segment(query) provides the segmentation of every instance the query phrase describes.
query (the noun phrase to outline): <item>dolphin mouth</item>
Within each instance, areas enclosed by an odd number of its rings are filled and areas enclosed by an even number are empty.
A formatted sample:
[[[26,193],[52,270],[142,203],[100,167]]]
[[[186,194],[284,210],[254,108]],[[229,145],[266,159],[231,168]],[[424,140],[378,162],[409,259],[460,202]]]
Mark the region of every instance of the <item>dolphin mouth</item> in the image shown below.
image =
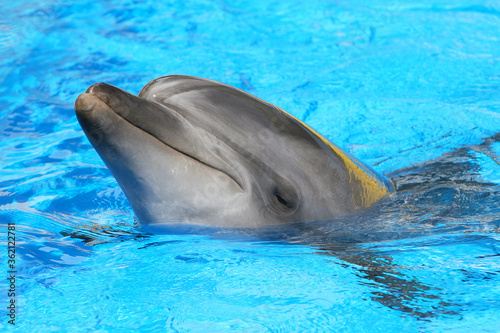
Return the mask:
[[[186,121],[173,109],[166,113],[164,107],[148,101],[124,91],[114,86],[104,83],[96,83],[88,88],[85,93],[79,95],[75,102],[75,110],[79,121],[87,136],[93,136],[96,131],[105,133],[107,128],[112,127],[113,120],[100,115],[101,110],[111,112],[138,130],[154,138],[161,144],[176,152],[185,156],[207,167],[220,172],[226,175],[237,184],[242,191],[245,191],[240,176],[234,169],[233,172],[228,172],[222,168],[212,165],[203,159],[203,160],[168,142],[167,138],[162,137],[154,132],[166,134],[171,129],[175,128],[175,132],[184,134],[181,129],[186,126]],[[186,147],[195,146],[189,139],[182,144]],[[159,128],[165,124],[169,125],[167,129]],[[181,136],[177,136],[176,141],[178,141]],[[97,150],[99,148],[91,141]],[[149,118],[146,122],[143,117]],[[155,126],[148,126],[153,123]]]
[[[120,99],[114,96],[116,92],[119,92],[128,95],[130,94],[114,86],[104,83],[96,83],[88,88],[85,93],[79,95],[75,103],[75,109],[80,123],[86,118],[90,118],[91,113],[98,113],[99,106],[109,109],[112,113],[120,118],[136,129],[154,138],[162,144],[178,152],[195,160],[199,160],[197,158],[186,153],[181,150],[174,147],[164,140],[163,140],[139,123],[135,122],[127,116],[131,114],[130,107],[126,105],[118,105],[116,101]],[[91,124],[82,124],[82,128],[94,130],[99,129],[105,126],[105,120],[100,124],[97,120]],[[133,106],[140,110],[140,101],[136,101]],[[132,95],[132,99],[140,99],[137,97]],[[100,120],[104,120],[103,117],[95,117]],[[116,91],[108,91],[111,89]],[[200,161],[201,163],[206,164],[206,163]]]

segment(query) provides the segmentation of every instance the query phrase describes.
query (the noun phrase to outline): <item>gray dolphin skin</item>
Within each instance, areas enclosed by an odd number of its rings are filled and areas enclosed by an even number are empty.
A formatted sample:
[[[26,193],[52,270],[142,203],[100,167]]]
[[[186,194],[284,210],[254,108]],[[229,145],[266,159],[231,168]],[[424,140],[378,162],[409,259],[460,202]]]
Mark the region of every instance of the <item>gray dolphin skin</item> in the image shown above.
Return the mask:
[[[147,84],[136,96],[106,83],[96,83],[76,99],[75,108],[78,120],[86,135],[115,178],[127,197],[139,221],[143,224],[185,223],[221,227],[252,227],[289,222],[326,220],[349,214],[371,205],[393,191],[392,184],[328,141],[305,124],[279,108],[231,86],[211,80],[188,76],[172,75],[156,79]]]

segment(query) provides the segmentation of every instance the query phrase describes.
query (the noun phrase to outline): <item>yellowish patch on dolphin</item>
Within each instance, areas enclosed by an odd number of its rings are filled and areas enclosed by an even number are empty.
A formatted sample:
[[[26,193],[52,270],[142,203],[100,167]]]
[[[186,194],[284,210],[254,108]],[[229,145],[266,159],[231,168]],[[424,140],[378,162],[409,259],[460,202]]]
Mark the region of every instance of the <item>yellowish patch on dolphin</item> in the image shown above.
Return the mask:
[[[276,108],[295,120],[310,132],[318,138],[338,156],[344,163],[349,173],[349,182],[353,184],[353,203],[356,208],[370,207],[374,203],[389,194],[391,191],[388,187],[377,179],[378,177],[369,170],[363,167],[361,163],[357,159],[345,152],[340,148],[333,144],[306,124],[292,115],[278,107]]]

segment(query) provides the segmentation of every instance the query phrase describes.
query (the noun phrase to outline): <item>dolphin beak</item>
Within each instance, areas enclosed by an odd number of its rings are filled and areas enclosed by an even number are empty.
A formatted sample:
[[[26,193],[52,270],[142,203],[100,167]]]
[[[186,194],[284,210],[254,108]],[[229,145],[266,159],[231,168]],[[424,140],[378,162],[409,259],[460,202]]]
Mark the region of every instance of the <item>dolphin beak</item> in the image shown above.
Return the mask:
[[[93,94],[89,93],[90,89],[85,93],[79,95],[75,102],[75,109],[78,121],[87,135],[94,136],[94,132],[98,130],[105,130],[111,126],[112,118],[109,116],[115,112],[100,98]]]
[[[228,175],[242,189],[243,181],[236,170],[216,154],[211,153],[208,149],[203,149],[207,144],[199,134],[201,129],[190,124],[176,109],[147,100],[105,83],[97,83],[88,88],[86,92],[80,95],[75,102],[75,110],[79,123],[93,146],[97,149],[104,141],[110,147],[109,141],[113,141],[117,132],[127,124],[128,138],[132,138],[136,135],[142,135],[147,134],[163,145],[194,160],[199,163]],[[113,143],[119,147],[124,143]],[[208,144],[213,144],[211,140]]]
[[[90,113],[101,113],[102,110],[110,110],[116,115],[125,120],[132,125],[154,136],[165,143],[175,142],[175,138],[173,134],[178,134],[183,127],[183,121],[174,111],[143,99],[111,85],[104,83],[97,83],[88,88],[86,92],[80,95],[75,102],[75,109],[79,120],[90,116]]]
[[[88,88],[85,93],[80,95],[75,102],[75,110],[78,116],[88,116],[95,109],[99,109],[99,107],[103,107],[104,105],[109,109],[113,110],[112,101],[114,100],[118,100],[118,98],[112,96],[122,96],[131,95],[114,86],[104,83],[96,83]]]
[[[95,100],[90,94],[84,93],[79,95],[75,102],[75,111],[79,114],[84,114],[93,110],[95,105]]]
[[[122,118],[132,125],[146,131],[149,130],[144,128],[143,123],[148,121],[148,113],[158,117],[159,112],[156,110],[152,110],[150,103],[134,95],[124,91],[114,86],[104,83],[96,83],[88,88],[85,93],[79,95],[75,102],[75,109],[77,118],[87,135],[96,130],[105,130],[110,127],[117,117]]]
[[[104,83],[98,83],[91,86],[87,89],[85,93],[79,95],[75,102],[75,110],[77,113],[77,115],[84,115],[87,113],[92,111],[96,105],[96,104],[100,104],[98,100],[106,104],[107,97],[109,95],[101,93],[95,93],[99,91],[99,87],[108,86],[113,87],[109,85]]]

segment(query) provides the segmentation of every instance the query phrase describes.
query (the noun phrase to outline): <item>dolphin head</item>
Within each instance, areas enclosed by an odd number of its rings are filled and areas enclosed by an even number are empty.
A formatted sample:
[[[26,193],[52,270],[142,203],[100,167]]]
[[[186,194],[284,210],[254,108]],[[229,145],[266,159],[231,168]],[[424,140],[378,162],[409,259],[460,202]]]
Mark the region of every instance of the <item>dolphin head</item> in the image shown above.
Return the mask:
[[[306,125],[275,106],[233,87],[210,80],[187,76],[165,76],[152,81],[145,86],[137,96],[110,85],[99,83],[92,86],[75,101],[77,117],[86,135],[112,173],[123,190],[140,222],[150,224],[174,222],[219,226],[250,227],[288,222],[331,219],[370,205],[393,190],[386,180],[322,137]]]

